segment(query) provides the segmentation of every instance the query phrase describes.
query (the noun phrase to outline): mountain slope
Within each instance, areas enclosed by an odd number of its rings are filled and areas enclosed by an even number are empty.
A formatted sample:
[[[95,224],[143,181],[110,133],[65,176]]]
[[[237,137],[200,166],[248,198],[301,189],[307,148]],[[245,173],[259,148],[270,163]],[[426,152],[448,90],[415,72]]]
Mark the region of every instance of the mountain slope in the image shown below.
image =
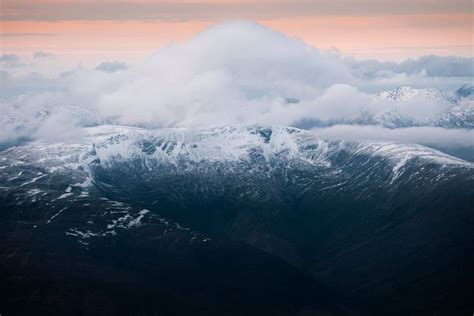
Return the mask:
[[[474,257],[473,241],[474,165],[426,147],[383,142],[356,142],[322,141],[315,133],[287,127],[231,126],[202,130],[173,129],[153,130],[125,127],[102,126],[89,129],[81,142],[70,144],[46,144],[35,142],[3,151],[0,166],[2,173],[2,204],[8,206],[2,232],[12,237],[13,247],[2,257],[8,262],[9,255],[23,240],[20,234],[12,234],[20,226],[29,233],[39,229],[47,234],[58,232],[45,239],[50,243],[67,240],[76,245],[87,259],[94,250],[118,256],[123,245],[142,245],[143,240],[156,240],[139,252],[137,259],[156,263],[170,260],[181,253],[195,253],[181,261],[193,263],[189,267],[192,276],[209,258],[199,255],[201,247],[215,249],[208,253],[211,258],[232,248],[226,260],[215,265],[223,268],[221,277],[211,274],[210,279],[221,279],[234,274],[234,270],[263,261],[262,267],[280,266],[280,258],[293,267],[283,265],[263,280],[255,275],[248,276],[249,283],[239,289],[256,288],[270,280],[274,289],[255,303],[241,292],[236,293],[243,310],[255,306],[265,313],[267,300],[277,299],[284,314],[305,310],[330,311],[334,313],[350,313],[345,306],[361,310],[365,314],[459,312],[468,311],[472,306],[467,293],[472,293]],[[256,251],[243,266],[228,268],[235,257],[247,256],[246,251]],[[173,249],[167,257],[154,252],[147,254],[149,247]],[[295,285],[284,289],[295,291],[296,297],[276,285],[283,279]],[[185,246],[174,248],[175,242],[167,239],[168,229],[179,237],[176,242]],[[212,297],[212,285],[204,301]],[[127,254],[134,249],[125,247]],[[158,264],[156,274],[163,268]],[[231,277],[228,284],[237,282]]]
[[[93,183],[82,165],[80,157],[91,148],[90,139],[82,143],[32,143],[0,152],[0,206],[0,275],[2,302],[2,310],[10,315],[38,314],[101,315],[185,315],[190,313],[200,315],[240,315],[247,314],[272,315],[292,315],[302,312],[333,315],[347,314],[340,296],[320,285],[307,275],[279,259],[237,241],[196,231],[140,206],[109,198]],[[95,142],[101,139],[100,133],[111,133],[101,127],[92,137]]]

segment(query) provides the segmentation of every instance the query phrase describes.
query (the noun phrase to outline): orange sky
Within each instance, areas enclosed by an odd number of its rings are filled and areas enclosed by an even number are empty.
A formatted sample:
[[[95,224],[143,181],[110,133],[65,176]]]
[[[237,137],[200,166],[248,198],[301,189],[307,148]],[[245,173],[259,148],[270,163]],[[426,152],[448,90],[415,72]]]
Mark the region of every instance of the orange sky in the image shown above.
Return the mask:
[[[335,48],[346,54],[351,54],[360,58],[375,58],[385,60],[396,60],[430,54],[445,55],[473,56],[473,26],[474,16],[473,12],[447,12],[421,13],[413,9],[418,13],[403,12],[396,14],[384,12],[370,12],[366,16],[359,12],[339,14],[303,14],[298,11],[288,16],[274,13],[255,19],[260,23],[291,36],[297,37],[314,46],[323,49]],[[42,19],[28,20],[27,10],[40,10],[35,7],[14,7],[22,4],[29,5],[43,2],[18,0],[13,4],[5,0],[6,5],[2,9],[3,18],[0,24],[0,53],[32,54],[37,51],[49,52],[62,55],[86,55],[124,59],[144,56],[170,42],[182,41],[222,19],[197,18],[176,19],[149,19],[139,20],[126,18],[106,20],[100,20],[101,16],[88,20],[80,20],[73,16],[68,20],[59,20],[62,14],[69,16],[67,11],[58,11],[57,15]],[[56,4],[69,2],[56,0]],[[271,3],[264,0],[260,4]],[[289,4],[282,0],[284,5]]]

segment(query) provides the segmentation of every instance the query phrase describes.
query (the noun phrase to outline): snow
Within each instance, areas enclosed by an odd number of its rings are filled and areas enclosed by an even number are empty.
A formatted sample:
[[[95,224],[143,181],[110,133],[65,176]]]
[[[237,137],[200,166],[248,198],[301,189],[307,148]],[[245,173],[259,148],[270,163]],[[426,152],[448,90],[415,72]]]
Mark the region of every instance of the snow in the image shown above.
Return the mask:
[[[61,195],[57,198],[54,200],[59,200],[64,199],[73,195],[73,193],[65,193]]]
[[[151,218],[158,220],[169,229],[190,230],[178,224],[159,218],[145,209],[137,210],[126,203],[96,196],[96,191],[91,189],[99,180],[94,173],[94,167],[107,168],[117,163],[135,164],[149,171],[189,168],[224,166],[224,172],[244,172],[250,174],[260,172],[265,177],[270,176],[273,168],[284,171],[296,165],[311,169],[311,176],[323,170],[324,176],[339,180],[322,185],[324,191],[344,189],[349,177],[339,174],[348,170],[340,166],[347,161],[363,161],[356,166],[366,170],[372,167],[373,157],[378,158],[374,165],[385,167],[387,172],[380,173],[392,184],[402,176],[411,162],[416,162],[420,172],[427,164],[439,166],[432,178],[435,182],[450,176],[445,168],[474,168],[474,164],[421,145],[374,141],[354,142],[321,140],[315,132],[282,126],[261,126],[233,125],[203,129],[148,129],[118,126],[101,126],[85,128],[84,138],[69,142],[47,143],[35,141],[2,152],[3,158],[8,167],[2,169],[2,174],[16,178],[21,187],[35,183],[37,185],[20,190],[22,198],[28,201],[40,198],[47,194],[49,206],[56,213],[47,219],[46,224],[57,223],[58,218],[67,208],[61,200],[71,197],[82,199],[90,196],[100,200],[100,219],[86,229],[76,227],[66,228],[66,235],[74,237],[85,245],[88,238],[114,235],[141,226]],[[49,201],[50,184],[39,180],[51,175],[44,170],[68,174],[68,179],[57,193],[57,198]],[[79,202],[95,212],[92,202],[87,199]],[[248,194],[256,194],[255,198],[259,200],[258,192],[245,192],[239,197],[244,200]],[[209,238],[198,238],[203,242],[208,242]],[[23,157],[19,168],[18,157]],[[263,165],[263,171],[257,169]],[[19,199],[16,203],[25,203]],[[352,159],[362,157],[369,159]],[[242,171],[241,166],[247,167]],[[88,222],[93,222],[87,217]]]
[[[366,153],[377,156],[383,157],[391,161],[393,166],[391,184],[402,174],[404,166],[412,159],[420,159],[426,162],[438,164],[439,166],[454,165],[470,168],[474,168],[474,164],[454,157],[424,146],[415,144],[400,144],[392,142],[372,142],[368,141],[359,143],[356,152],[361,153]]]
[[[140,158],[150,169],[154,164],[150,161],[159,161],[170,164],[177,165],[177,160],[184,159],[192,163],[219,161],[247,161],[251,158],[250,154],[257,150],[266,162],[275,159],[290,159],[299,158],[315,165],[330,165],[323,154],[328,150],[327,142],[311,137],[310,141],[316,150],[309,155],[302,155],[301,146],[305,146],[304,138],[308,138],[310,134],[297,129],[279,126],[271,127],[253,127],[236,125],[201,130],[179,129],[145,130],[136,130],[132,133],[119,135],[111,137],[105,142],[95,144],[93,158],[98,159],[105,168],[118,161],[124,161],[134,158]],[[265,135],[266,131],[270,135]],[[92,157],[88,157],[90,162]]]
[[[408,103],[407,104],[412,111],[420,106],[419,102],[429,102],[436,105],[437,111],[425,109],[424,113],[416,115],[406,113],[402,114],[395,109],[399,106],[380,113],[372,117],[373,121],[368,123],[389,128],[397,128],[413,126],[435,126],[449,128],[474,128],[474,104],[470,98],[464,98],[454,95],[449,94],[441,90],[429,88],[419,89],[408,87],[400,87],[392,90],[379,92],[371,96],[374,101],[390,101],[397,105]],[[410,103],[406,102],[413,101]]]
[[[101,234],[94,233],[91,231],[86,231],[84,232],[79,230],[75,228],[73,228],[71,229],[65,233],[66,235],[78,237],[84,238],[88,238],[98,236]]]
[[[67,207],[63,207],[65,208],[60,209],[57,213],[48,219],[47,224],[50,224],[52,220],[53,220],[58,216],[65,210],[67,209]]]
[[[24,183],[19,186],[22,187],[35,182],[38,180],[47,176],[47,174],[43,174],[43,175],[36,177],[32,179],[31,180]]]
[[[64,199],[73,195],[73,187],[85,189],[95,184],[91,168],[95,164],[99,164],[103,168],[107,168],[118,162],[139,161],[150,172],[161,166],[171,166],[175,168],[195,168],[205,162],[212,168],[216,163],[224,164],[230,162],[238,164],[244,162],[251,167],[255,159],[261,160],[271,168],[282,168],[274,163],[291,164],[296,162],[311,168],[330,168],[333,163],[333,157],[343,150],[355,156],[362,154],[386,158],[391,164],[393,179],[397,178],[403,171],[406,164],[416,158],[425,163],[433,163],[443,166],[460,166],[472,168],[473,164],[421,145],[371,141],[356,142],[327,141],[319,139],[317,133],[284,126],[272,126],[234,125],[203,129],[170,128],[166,129],[148,129],[132,127],[103,125],[84,129],[84,137],[69,143],[56,143],[30,142],[25,145],[8,149],[2,153],[12,161],[16,161],[17,157],[25,156],[23,164],[35,166],[43,170],[54,167],[57,172],[67,172],[81,169],[83,175],[82,182],[70,184],[56,200]],[[45,173],[34,177],[19,186],[27,186],[49,175]],[[20,172],[20,176],[15,175],[10,181],[26,175]],[[88,196],[85,191],[78,196],[83,197]]]
[[[420,89],[404,86],[391,90],[378,92],[372,95],[372,98],[376,100],[391,99],[395,101],[406,101],[418,97],[424,97],[429,99],[443,102],[454,103],[456,102],[455,98],[449,95],[445,92],[441,90],[433,88],[424,88]]]
[[[406,163],[416,158],[440,165],[459,165],[471,168],[473,164],[424,146],[413,144],[402,144],[391,142],[366,142],[353,143],[322,141],[314,133],[293,128],[279,126],[267,127],[242,126],[238,125],[199,130],[177,129],[153,130],[136,130],[126,135],[122,134],[109,138],[106,142],[96,144],[94,148],[95,153],[94,158],[98,158],[102,167],[107,168],[115,163],[138,159],[151,171],[155,166],[168,164],[183,168],[189,168],[202,162],[214,163],[219,162],[237,162],[245,161],[251,163],[253,156],[260,157],[266,162],[277,161],[300,161],[314,167],[327,168],[331,166],[331,156],[337,152],[343,150],[352,151],[354,155],[362,153],[387,158],[392,164],[393,181],[400,175]],[[184,166],[178,163],[183,161],[188,162]]]
[[[367,141],[365,142],[360,142],[357,151],[359,152],[364,151],[371,154],[388,158],[396,163],[393,170],[395,172],[399,170],[407,161],[414,158],[418,158],[441,165],[460,165],[468,167],[474,167],[474,164],[452,156],[443,153],[437,150],[420,145],[414,144],[401,144],[393,142],[377,142]]]
[[[132,227],[141,225],[141,221],[146,214],[150,211],[145,209],[138,212],[138,217],[133,217],[133,216],[127,213],[127,214],[112,221],[112,224],[107,224],[107,229],[120,228],[130,228]]]
[[[42,192],[41,190],[37,189],[32,189],[28,191],[27,194],[31,196],[37,195],[38,194]]]

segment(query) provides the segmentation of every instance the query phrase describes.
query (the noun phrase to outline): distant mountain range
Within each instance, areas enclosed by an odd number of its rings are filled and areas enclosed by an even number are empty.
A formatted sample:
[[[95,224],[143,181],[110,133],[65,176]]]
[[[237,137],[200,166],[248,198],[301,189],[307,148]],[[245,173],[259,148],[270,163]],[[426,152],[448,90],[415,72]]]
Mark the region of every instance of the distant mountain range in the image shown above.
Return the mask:
[[[398,102],[407,101],[419,97],[423,97],[427,99],[443,102],[447,103],[456,104],[459,99],[441,90],[433,88],[423,88],[419,89],[408,87],[400,87],[395,89],[379,92],[372,95],[375,100],[383,100],[390,99]]]
[[[391,128],[409,127],[418,126],[436,126],[448,128],[465,128],[470,129],[474,128],[474,104],[472,100],[474,93],[474,87],[470,85],[464,85],[451,95],[441,90],[429,88],[418,89],[407,87],[402,87],[387,91],[380,92],[372,95],[372,98],[376,101],[390,100],[399,104],[404,102],[415,101],[409,104],[411,106],[416,106],[416,101],[424,102],[429,101],[439,103],[443,108],[439,113],[435,113],[435,118],[418,118],[408,115],[404,115],[395,110],[389,110],[374,117],[368,117],[365,122],[359,122],[364,124],[381,126]]]

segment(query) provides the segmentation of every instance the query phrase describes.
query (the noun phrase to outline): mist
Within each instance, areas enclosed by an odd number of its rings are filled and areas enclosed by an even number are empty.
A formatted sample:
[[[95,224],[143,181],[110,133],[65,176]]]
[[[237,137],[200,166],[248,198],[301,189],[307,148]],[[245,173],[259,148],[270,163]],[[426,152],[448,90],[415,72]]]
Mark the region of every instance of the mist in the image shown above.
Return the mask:
[[[474,75],[471,58],[429,56],[400,63],[384,63],[376,61],[359,61],[334,51],[326,52],[310,46],[299,40],[271,30],[255,23],[239,21],[213,26],[186,42],[171,44],[159,50],[141,62],[130,64],[115,60],[114,56],[92,68],[78,67],[65,69],[57,75],[52,75],[45,70],[54,60],[55,56],[46,52],[37,53],[27,61],[13,54],[1,56],[0,129],[0,144],[13,144],[23,139],[63,140],[79,138],[83,127],[105,124],[115,124],[157,128],[166,127],[203,128],[231,124],[297,125],[303,122],[316,122],[305,127],[335,126],[317,130],[322,137],[337,138],[391,140],[432,145],[441,144],[466,147],[473,146],[472,130],[454,130],[438,127],[422,126],[405,129],[388,129],[365,125],[364,118],[381,116],[392,111],[420,125],[427,125],[451,106],[445,102],[420,95],[402,102],[374,99],[372,92],[408,85],[420,88],[437,87],[450,91],[464,83],[469,83]],[[28,67],[21,65],[30,65],[35,72],[28,71]]]

